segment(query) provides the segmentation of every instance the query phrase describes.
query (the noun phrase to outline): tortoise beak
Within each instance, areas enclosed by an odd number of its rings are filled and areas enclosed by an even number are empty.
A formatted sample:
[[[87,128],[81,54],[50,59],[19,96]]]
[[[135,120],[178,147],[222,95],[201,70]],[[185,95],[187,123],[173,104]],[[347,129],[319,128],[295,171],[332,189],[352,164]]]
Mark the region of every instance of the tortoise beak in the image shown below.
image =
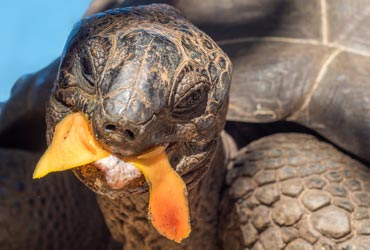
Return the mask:
[[[159,233],[168,238],[177,242],[181,242],[185,238],[189,236],[191,229],[186,186],[183,180],[171,166],[163,146],[159,146],[147,152],[138,156],[125,157],[122,160],[133,165],[142,172],[150,187],[149,210],[149,217],[153,225]],[[51,144],[39,161],[33,174],[33,178],[41,178],[52,172],[62,171],[74,168],[91,163],[112,155],[100,146],[93,136],[91,126],[83,114],[79,113],[72,113],[60,121],[55,128],[55,132]]]

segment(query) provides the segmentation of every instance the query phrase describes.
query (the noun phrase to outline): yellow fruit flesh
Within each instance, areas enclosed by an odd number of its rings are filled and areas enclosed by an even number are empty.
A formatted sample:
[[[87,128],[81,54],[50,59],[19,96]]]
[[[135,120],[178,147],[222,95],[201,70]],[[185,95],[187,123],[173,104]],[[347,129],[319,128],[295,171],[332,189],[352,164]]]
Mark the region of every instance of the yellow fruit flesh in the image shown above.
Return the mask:
[[[180,242],[185,238],[189,236],[191,229],[186,186],[182,179],[171,166],[168,160],[164,147],[159,146],[147,153],[137,156],[124,158],[123,160],[136,166],[143,174],[150,187],[149,210],[149,216],[153,225],[159,233],[172,240]],[[91,128],[86,118],[80,113],[74,113],[65,117],[56,127],[52,142],[49,147],[39,161],[33,174],[33,178],[40,178],[52,172],[62,171],[85,165],[109,156],[111,154],[104,150],[96,141],[92,134]]]
[[[148,153],[134,158],[126,158],[125,161],[135,165],[143,174],[150,187],[149,210],[149,215],[152,223],[158,232],[166,237],[179,243],[185,238],[189,236],[191,229],[186,186],[182,179],[171,166],[168,160],[164,147],[158,147]]]
[[[110,153],[101,148],[97,143],[92,135],[90,126],[83,114],[79,113],[72,113],[66,117],[56,125],[54,135],[50,145],[39,161],[33,174],[33,178],[40,178],[52,172],[68,170],[80,166],[85,165],[106,157],[110,155]]]

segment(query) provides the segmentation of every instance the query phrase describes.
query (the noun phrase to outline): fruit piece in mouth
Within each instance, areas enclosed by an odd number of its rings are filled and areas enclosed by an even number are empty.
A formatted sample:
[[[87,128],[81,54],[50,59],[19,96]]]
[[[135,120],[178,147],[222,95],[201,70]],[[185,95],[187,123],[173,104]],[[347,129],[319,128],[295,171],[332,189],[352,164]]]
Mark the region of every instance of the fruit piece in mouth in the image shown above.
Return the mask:
[[[153,225],[159,233],[176,242],[180,243],[183,239],[188,237],[191,232],[189,211],[186,186],[183,180],[171,166],[168,159],[164,146],[158,146],[149,152],[135,157],[128,157],[124,160],[134,165],[142,172],[149,185],[150,196],[149,201],[149,216]]]
[[[134,165],[126,162],[120,159],[113,155],[110,156],[94,162],[94,166],[104,172],[105,174],[106,181],[110,188],[115,189],[120,189],[124,187],[128,184],[135,179],[143,175]]]
[[[56,125],[54,135],[50,145],[39,161],[33,174],[33,178],[40,178],[52,172],[63,171],[91,163],[98,160],[109,156],[111,154],[104,150],[96,141],[92,135],[92,130],[84,115],[80,113],[72,113],[64,118]]]
[[[158,146],[153,149],[141,155],[122,158],[112,167],[104,167],[108,184],[115,188],[120,188],[121,183],[119,183],[126,170],[134,166],[143,174],[149,186],[150,197],[149,198],[149,217],[155,229],[162,235],[174,241],[179,242],[188,237],[191,232],[189,211],[186,186],[183,180],[171,166],[163,146]],[[104,166],[109,166],[109,162],[117,160],[107,151],[100,146],[93,136],[91,126],[83,114],[79,113],[72,113],[60,121],[55,128],[54,136],[50,145],[39,161],[33,174],[33,178],[40,178],[52,172],[63,171],[92,163]],[[120,164],[124,164],[125,170],[119,170]],[[128,171],[135,176],[135,171],[131,170]]]

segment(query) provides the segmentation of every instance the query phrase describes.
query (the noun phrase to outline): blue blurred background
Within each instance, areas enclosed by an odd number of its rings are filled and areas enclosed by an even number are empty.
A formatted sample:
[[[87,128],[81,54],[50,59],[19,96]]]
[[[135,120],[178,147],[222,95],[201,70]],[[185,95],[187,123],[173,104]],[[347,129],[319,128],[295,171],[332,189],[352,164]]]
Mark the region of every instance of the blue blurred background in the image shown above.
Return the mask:
[[[44,67],[61,54],[67,37],[73,26],[82,16],[87,8],[91,0],[20,0],[16,1],[1,1],[0,4],[0,94],[0,103],[9,98],[11,87],[20,76],[26,73],[31,73]]]

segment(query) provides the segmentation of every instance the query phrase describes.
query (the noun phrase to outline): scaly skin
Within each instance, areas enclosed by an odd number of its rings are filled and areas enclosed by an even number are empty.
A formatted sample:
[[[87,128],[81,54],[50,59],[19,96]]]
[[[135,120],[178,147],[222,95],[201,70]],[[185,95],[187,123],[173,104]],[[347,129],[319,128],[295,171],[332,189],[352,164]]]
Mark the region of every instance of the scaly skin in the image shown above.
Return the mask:
[[[235,160],[235,167],[227,173],[228,192],[224,199],[221,215],[221,227],[225,229],[223,236],[224,249],[244,249],[263,250],[298,249],[302,250],[370,249],[370,170],[358,162],[342,154],[332,146],[319,141],[312,136],[300,134],[276,134],[256,141],[241,150]]]
[[[98,170],[93,163],[73,170],[78,178],[90,188],[100,195],[99,202],[108,225],[115,239],[123,243],[125,249],[144,249],[163,248],[180,249],[184,247],[188,249],[215,249],[219,245],[217,239],[217,225],[219,196],[223,182],[224,162],[219,143],[219,138],[224,126],[228,102],[228,94],[231,77],[231,62],[214,41],[179,14],[178,10],[166,5],[151,5],[142,7],[112,10],[88,17],[76,25],[69,38],[62,57],[58,76],[47,109],[47,136],[49,144],[56,125],[63,117],[73,112],[80,112],[86,115],[92,126],[92,132],[95,138],[104,149],[114,155],[121,158],[140,154],[159,145],[164,146],[171,165],[183,179],[188,188],[192,227],[192,234],[180,246],[160,236],[152,228],[147,217],[148,187],[142,175],[118,190],[107,183],[104,172]],[[217,164],[210,164],[214,159]]]
[[[97,205],[94,195],[86,188],[77,181],[71,173],[64,173],[52,176],[41,183],[32,180],[33,166],[37,161],[41,154],[19,150],[0,150],[0,250],[19,250],[23,249],[34,250],[79,250],[84,249],[99,250],[106,249],[109,243],[109,234]]]
[[[209,165],[204,163],[209,161],[216,148],[216,141],[224,126],[227,108],[231,69],[231,63],[219,47],[206,35],[181,16],[176,10],[166,5],[153,5],[137,8],[115,10],[89,17],[81,21],[72,32],[61,60],[60,71],[50,98],[47,113],[47,136],[49,143],[56,124],[69,113],[78,111],[87,115],[92,126],[94,136],[104,149],[121,157],[139,154],[159,144],[169,144],[166,151],[172,166],[182,175],[188,185],[195,185],[200,179],[193,178],[204,174]],[[129,187],[118,190],[114,190],[104,185],[96,186],[96,179],[105,184],[105,178],[92,169],[87,177],[80,169],[75,172],[85,183],[96,192],[118,198],[124,194],[144,191],[143,178],[139,179]],[[86,166],[84,170],[96,167]]]
[[[94,180],[105,176],[92,175],[82,180],[95,191],[101,193],[99,201],[114,237],[125,244],[125,249],[177,249],[314,249],[369,249],[369,170],[329,146],[304,135],[277,135],[257,141],[241,151],[235,161],[236,166],[229,171],[227,181],[228,189],[224,194],[222,176],[224,161],[215,159],[218,164],[206,164],[189,177],[184,177],[189,185],[194,234],[180,246],[159,237],[146,221],[145,194],[129,194],[146,191],[141,180],[133,184],[135,189],[114,191],[94,186]],[[130,33],[124,46],[120,47],[115,36],[122,30],[139,25],[133,16],[140,17],[140,8],[127,14],[126,24],[103,15],[85,20],[86,27],[95,27],[82,31],[77,27],[74,32],[81,32],[79,37],[72,35],[63,58],[60,74],[48,108],[48,136],[50,141],[54,125],[69,112],[80,111],[87,113],[95,124],[96,135],[106,148],[124,155],[132,153],[118,151],[120,147],[136,152],[157,143],[168,133],[176,134],[175,139],[181,141],[171,152],[182,152],[171,160],[180,174],[199,169],[186,164],[200,160],[211,161],[216,146],[207,154],[201,150],[210,141],[215,141],[223,126],[226,110],[228,83],[227,77],[231,75],[229,61],[214,43],[172,10],[163,6],[153,9],[159,12],[153,16],[144,14],[141,24],[146,29]],[[357,115],[355,121],[351,115],[366,103],[366,82],[368,53],[357,45],[366,44],[367,39],[357,39],[358,34],[363,38],[369,33],[361,32],[368,22],[358,22],[354,35],[337,38],[331,34],[334,40],[324,41],[319,21],[325,12],[319,10],[328,3],[334,14],[340,11],[349,1],[311,1],[303,6],[300,1],[251,1],[242,0],[238,3],[255,6],[249,15],[231,15],[230,23],[225,23],[223,17],[210,25],[208,15],[203,14],[204,9],[198,8],[193,20],[200,22],[218,38],[227,40],[220,42],[236,62],[230,119],[248,121],[268,121],[289,118],[316,129],[337,143],[363,157],[367,157],[367,143],[366,114]],[[62,220],[63,237],[76,237],[77,245],[71,240],[61,240],[59,231],[50,226],[40,231],[40,221],[33,209],[31,213],[24,212],[33,204],[25,204],[17,215],[18,221],[9,220],[13,207],[16,212],[20,195],[10,183],[6,196],[0,203],[2,213],[1,230],[6,230],[0,248],[37,249],[63,249],[84,248],[80,244],[93,244],[94,240],[101,242],[93,233],[78,229],[84,219],[96,223],[97,215],[87,216],[84,203],[67,211],[70,219]],[[134,74],[128,73],[124,81],[118,82],[114,70],[124,66],[118,59],[123,55],[131,65],[124,70],[148,69],[150,73],[159,69],[161,80],[172,78],[189,74],[182,82],[182,87],[169,95],[175,99],[184,97],[185,91],[204,76],[198,68],[194,70],[196,59],[206,59],[208,80],[214,78],[221,90],[212,97],[219,97],[218,106],[207,106],[208,115],[198,114],[202,119],[174,121],[172,116],[162,116],[159,125],[139,130],[153,111],[157,115],[158,100],[146,95],[147,82],[155,83],[155,77],[137,74],[139,81],[131,81]],[[46,194],[55,187],[66,187],[57,203],[72,196],[71,204],[82,199],[66,190],[74,190],[73,185],[50,181],[54,185],[45,187]],[[13,153],[3,157],[16,160],[3,163],[1,177],[8,176],[8,166],[26,166],[21,159],[23,153]],[[345,73],[341,78],[352,92],[343,98],[327,98],[327,94],[348,93],[337,91],[337,71]],[[340,23],[353,24],[340,15],[327,16],[329,23],[348,29]],[[165,54],[175,56],[165,63],[153,64],[148,58],[155,55],[159,62]],[[177,32],[171,30],[174,19],[187,27]],[[227,16],[239,6],[234,0],[234,9],[213,9]],[[133,112],[132,100],[139,100],[145,107]],[[119,97],[125,90],[125,83],[135,98]],[[361,15],[367,20],[365,4],[357,4],[353,10],[361,8]],[[194,132],[187,129],[195,124],[198,128],[208,123],[212,126]],[[48,225],[54,225],[61,217],[57,215],[48,217]],[[328,118],[327,113],[348,122],[339,127],[336,119]],[[177,123],[177,134],[171,129],[165,129],[169,122]],[[153,44],[163,49],[158,57],[151,49]],[[122,107],[128,108],[120,121],[115,114],[120,113]],[[160,11],[167,9],[170,13],[170,23]],[[158,30],[152,22],[159,22],[168,28]],[[197,143],[188,139],[197,133],[201,134]],[[261,25],[250,25],[256,16],[261,19]],[[279,99],[276,103],[285,105],[276,105],[271,100],[270,92]],[[183,8],[190,7],[189,1],[178,1]],[[103,131],[104,125],[113,125],[114,131]],[[129,131],[133,133],[138,142],[128,142],[131,137]],[[49,198],[60,197],[60,191],[54,191]],[[353,142],[353,129],[361,132]],[[201,37],[196,39],[187,35],[188,31]],[[219,205],[219,189],[225,196]],[[172,53],[171,46],[180,50],[181,54]],[[27,164],[37,158],[25,156]],[[361,79],[356,86],[349,79]],[[95,230],[100,227],[88,224],[88,228]],[[95,118],[93,112],[99,113],[103,119]],[[0,186],[8,187],[5,177]],[[44,199],[36,195],[37,205]],[[284,18],[287,9],[294,13]],[[44,215],[54,210],[47,206]],[[108,85],[117,87],[118,91],[108,89]],[[179,159],[185,151],[186,155],[179,165]],[[171,90],[156,88],[157,93]],[[261,28],[267,21],[268,27],[261,32]],[[213,16],[211,7],[205,12]],[[208,67],[213,59],[216,67]],[[172,105],[166,114],[173,114]],[[122,131],[125,138],[116,137]],[[181,38],[189,38],[184,45]],[[210,53],[210,44],[216,53]],[[26,190],[32,189],[32,185],[26,185]],[[167,42],[171,47],[160,46]],[[296,68],[308,71],[304,74]],[[222,215],[217,212],[221,206]],[[124,48],[132,48],[128,53]],[[204,155],[196,155],[200,150]],[[17,201],[9,206],[9,201]],[[74,234],[75,230],[84,234]],[[16,172],[17,179],[22,175]],[[218,229],[220,237],[215,236]],[[202,179],[208,168],[208,174]]]
[[[75,170],[76,175],[90,188],[101,195],[100,204],[114,238],[124,243],[124,248],[134,248],[141,244],[142,249],[160,248],[213,249],[218,248],[217,227],[218,198],[209,203],[201,196],[210,190],[206,185],[214,185],[217,194],[222,186],[222,178],[212,178],[212,169],[206,178],[202,179],[210,167],[218,170],[218,177],[223,170],[209,164],[216,150],[217,140],[223,127],[228,99],[231,65],[227,57],[212,40],[180,16],[175,10],[162,4],[123,10],[115,10],[87,18],[76,26],[67,44],[61,63],[60,72],[48,107],[48,137],[50,141],[54,127],[60,119],[69,113],[78,111],[87,114],[92,125],[95,137],[105,149],[119,156],[138,154],[158,144],[171,143],[167,150],[171,164],[184,179],[190,191],[189,200],[194,223],[204,220],[204,215],[193,211],[204,209],[213,212],[209,221],[200,222],[201,227],[195,224],[191,237],[179,246],[158,237],[149,225],[143,226],[146,215],[147,188],[142,178],[121,189],[115,190],[106,185],[104,175],[91,164]],[[230,237],[244,236],[245,247],[280,249],[287,245],[291,248],[297,247],[326,246],[323,242],[306,235],[305,221],[311,219],[312,226],[325,236],[328,242],[337,246],[348,237],[355,244],[363,244],[360,236],[350,238],[350,219],[333,205],[339,200],[328,191],[311,194],[307,192],[314,206],[323,200],[334,204],[310,216],[310,209],[301,206],[310,206],[291,197],[283,198],[273,184],[261,188],[253,186],[244,186],[242,181],[234,181],[235,189],[242,193],[251,192],[255,193],[253,202],[261,202],[266,205],[272,205],[272,217],[277,223],[270,229],[260,228],[261,236],[247,224],[232,233]],[[281,240],[276,230],[294,231],[285,228],[300,221],[296,226],[305,241]],[[313,152],[297,151],[307,162],[294,163],[297,158],[289,155],[290,164],[304,164],[303,168],[321,152],[319,147]],[[278,173],[291,178],[297,172],[292,166],[287,166]],[[252,176],[250,182],[270,182],[268,174]],[[236,243],[240,240],[230,240],[221,225],[220,230],[225,246]],[[299,137],[291,145],[295,148],[307,139]],[[321,218],[340,218],[339,222],[326,221]],[[244,223],[243,218],[231,215],[238,223]],[[328,182],[337,173],[328,171]],[[237,208],[238,212],[247,217],[249,212]],[[368,193],[361,193],[359,199],[367,199]],[[233,207],[233,203],[228,204],[226,195],[224,206]],[[261,216],[265,211],[261,208],[256,213]],[[331,224],[337,226],[333,229],[326,226]],[[330,147],[325,150],[326,154],[330,154]],[[336,187],[332,185],[330,191],[334,192]],[[302,202],[309,198],[302,196]],[[208,235],[209,241],[201,235]],[[226,214],[222,219],[231,218]],[[367,233],[366,228],[359,233]],[[206,202],[203,206],[199,201]]]
[[[148,205],[148,193],[129,195],[123,198],[114,200],[110,199],[105,196],[98,196],[98,201],[106,220],[107,224],[111,231],[114,239],[120,242],[124,243],[124,250],[131,250],[138,249],[142,250],[165,249],[177,250],[184,249],[194,249],[213,250],[220,249],[221,244],[218,238],[218,224],[219,212],[217,208],[220,202],[220,196],[222,188],[224,184],[224,176],[225,172],[224,163],[225,154],[223,151],[223,145],[221,144],[218,149],[212,163],[211,168],[206,176],[193,188],[189,192],[189,202],[191,217],[192,232],[189,237],[179,244],[169,240],[158,234],[148,221],[147,207]]]

